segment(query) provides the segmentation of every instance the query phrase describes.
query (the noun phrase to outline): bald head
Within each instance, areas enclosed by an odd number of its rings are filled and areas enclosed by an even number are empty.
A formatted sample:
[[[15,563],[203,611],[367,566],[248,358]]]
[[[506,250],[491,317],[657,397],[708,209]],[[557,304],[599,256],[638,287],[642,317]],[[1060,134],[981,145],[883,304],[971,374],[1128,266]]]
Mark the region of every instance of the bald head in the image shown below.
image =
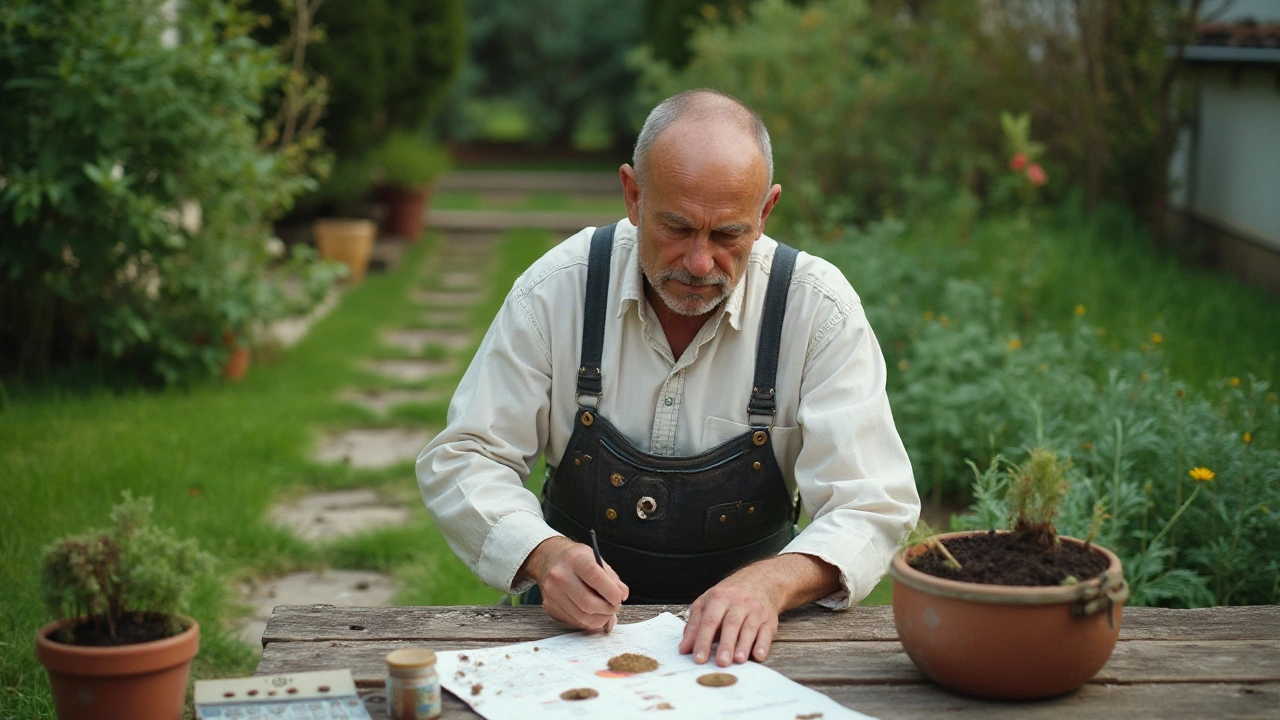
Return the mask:
[[[696,125],[722,139],[738,140],[737,135],[754,142],[767,169],[766,189],[772,185],[773,161],[770,139],[763,122],[756,113],[733,97],[709,88],[683,92],[667,99],[654,108],[647,117],[638,138],[633,155],[633,165],[640,185],[644,185],[651,151],[661,136],[675,125]]]

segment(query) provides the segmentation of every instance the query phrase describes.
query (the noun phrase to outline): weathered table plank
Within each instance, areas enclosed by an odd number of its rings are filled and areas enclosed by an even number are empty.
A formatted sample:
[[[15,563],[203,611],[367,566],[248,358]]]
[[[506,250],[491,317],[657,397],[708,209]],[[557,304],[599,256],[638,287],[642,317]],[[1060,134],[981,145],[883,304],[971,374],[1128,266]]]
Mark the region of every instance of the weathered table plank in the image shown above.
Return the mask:
[[[1280,644],[1250,641],[1120,641],[1107,665],[1094,677],[1094,683],[1255,682],[1280,682]],[[866,641],[827,643],[818,654],[809,643],[776,643],[766,665],[794,680],[811,684],[840,684],[917,683],[925,681],[897,642]],[[270,643],[264,650],[258,670],[259,675],[293,671],[349,668],[360,685],[379,683],[385,678],[385,655],[395,649],[425,645],[420,641],[379,641],[363,642],[327,641],[313,642]],[[506,644],[498,641],[434,641],[427,646],[437,651],[462,650]]]
[[[367,608],[368,607],[277,606],[262,638],[263,645],[273,642],[328,640],[368,641],[379,640],[499,640],[511,642],[539,639],[570,630],[535,607],[486,607],[464,606]],[[1123,610],[1121,640],[1280,640],[1280,606],[1262,606],[1176,610],[1136,607]],[[810,606],[784,614],[777,639],[781,642],[828,641],[897,641],[897,636],[890,606],[860,607],[841,613]],[[620,622],[635,622],[648,619],[663,611],[680,612],[685,606],[625,606],[620,614]]]
[[[859,608],[839,614],[811,606],[784,615],[768,666],[855,709],[880,718],[918,718],[961,713],[984,718],[1094,717],[1098,716],[1280,718],[1280,606],[1191,610],[1126,608],[1120,639],[1110,661],[1088,686],[1060,698],[1030,703],[991,702],[954,694],[928,682],[910,663],[896,640],[891,607]],[[263,636],[264,652],[257,673],[267,674],[341,668],[350,668],[375,718],[386,704],[382,691],[386,652],[405,646],[426,646],[439,650],[478,648],[550,637],[569,631],[537,608],[459,607],[343,608],[328,606],[277,606]],[[634,623],[683,606],[625,607],[619,620]],[[447,697],[445,718],[478,718],[457,698]]]

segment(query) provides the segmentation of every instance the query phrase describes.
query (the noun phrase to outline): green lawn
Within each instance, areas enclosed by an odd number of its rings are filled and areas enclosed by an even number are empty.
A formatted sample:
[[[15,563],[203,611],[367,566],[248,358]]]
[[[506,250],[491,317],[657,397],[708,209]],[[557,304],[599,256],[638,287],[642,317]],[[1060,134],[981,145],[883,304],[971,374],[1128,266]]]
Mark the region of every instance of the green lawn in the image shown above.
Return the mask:
[[[389,570],[402,581],[396,602],[408,604],[492,603],[499,595],[478,582],[448,549],[418,501],[411,463],[375,472],[314,463],[307,456],[320,431],[387,423],[334,399],[339,390],[385,385],[356,366],[361,358],[404,354],[379,345],[380,329],[415,324],[422,312],[406,300],[412,286],[429,287],[420,269],[431,248],[431,239],[412,248],[395,273],[371,276],[347,292],[339,306],[295,348],[276,357],[258,357],[245,382],[237,385],[211,381],[185,390],[70,393],[53,386],[12,388],[0,414],[0,467],[4,467],[4,498],[0,509],[0,581],[6,589],[0,625],[0,718],[53,717],[46,682],[33,657],[33,634],[46,620],[39,596],[38,563],[43,547],[64,534],[105,526],[109,509],[126,489],[155,498],[157,521],[198,539],[219,558],[218,578],[196,588],[193,613],[203,627],[202,649],[194,672],[197,677],[225,677],[251,673],[258,655],[228,633],[237,611],[233,590],[240,580],[307,568],[334,567]],[[412,523],[315,548],[265,521],[268,506],[311,489],[373,486],[401,496],[416,510]],[[516,275],[548,246],[547,234],[525,231],[508,234],[492,273],[489,300],[473,312],[478,338]],[[398,412],[394,423],[442,426],[448,402]]]

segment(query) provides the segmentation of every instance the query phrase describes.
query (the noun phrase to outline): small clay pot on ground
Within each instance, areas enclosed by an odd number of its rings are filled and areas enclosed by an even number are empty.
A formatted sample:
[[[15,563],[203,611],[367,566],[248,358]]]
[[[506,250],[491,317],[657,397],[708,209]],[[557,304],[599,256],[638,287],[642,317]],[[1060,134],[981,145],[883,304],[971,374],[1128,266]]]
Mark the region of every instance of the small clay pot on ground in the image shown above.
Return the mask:
[[[973,696],[1003,699],[1031,699],[1049,697],[1072,691],[1090,680],[1107,662],[1118,638],[1123,603],[1127,596],[1120,560],[1111,552],[1095,545],[1090,549],[1106,558],[1106,569],[1099,575],[1070,585],[1030,586],[993,585],[951,580],[923,573],[910,565],[909,560],[930,550],[922,544],[898,551],[889,568],[894,581],[893,608],[899,638],[909,657],[921,672],[944,687]],[[988,533],[948,533],[937,537],[943,542]],[[1083,541],[1061,536],[1060,542],[1082,547]]]
[[[234,334],[229,331],[224,333],[224,342],[228,345],[230,352],[223,370],[223,378],[229,381],[237,382],[243,379],[247,373],[251,363],[251,348],[246,344],[240,343]]]
[[[318,253],[321,258],[335,260],[346,264],[350,271],[348,282],[357,283],[363,279],[376,236],[377,225],[372,220],[360,219],[320,219],[315,222],[313,229]]]
[[[44,626],[36,633],[36,657],[46,669],[53,693],[57,715],[60,720],[179,720],[183,715],[190,665],[199,648],[199,626],[192,618],[180,617],[180,621],[186,629],[177,635],[159,640],[128,645],[90,647],[63,643],[50,639],[50,634],[72,621],[59,621]]]
[[[426,222],[427,203],[431,193],[431,186],[416,188],[407,188],[396,186],[384,186],[379,189],[378,196],[388,207],[388,228],[390,233],[409,243],[416,243],[421,239]]]

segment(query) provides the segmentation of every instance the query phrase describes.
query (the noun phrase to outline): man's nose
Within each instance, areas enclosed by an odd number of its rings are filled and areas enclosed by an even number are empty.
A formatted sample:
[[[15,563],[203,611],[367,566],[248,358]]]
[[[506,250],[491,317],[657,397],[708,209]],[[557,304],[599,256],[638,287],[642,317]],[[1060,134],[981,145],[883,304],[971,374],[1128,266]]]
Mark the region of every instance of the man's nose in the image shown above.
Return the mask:
[[[703,277],[712,271],[714,264],[710,246],[706,239],[701,237],[695,237],[686,251],[684,257],[684,263],[688,271],[696,277]]]

